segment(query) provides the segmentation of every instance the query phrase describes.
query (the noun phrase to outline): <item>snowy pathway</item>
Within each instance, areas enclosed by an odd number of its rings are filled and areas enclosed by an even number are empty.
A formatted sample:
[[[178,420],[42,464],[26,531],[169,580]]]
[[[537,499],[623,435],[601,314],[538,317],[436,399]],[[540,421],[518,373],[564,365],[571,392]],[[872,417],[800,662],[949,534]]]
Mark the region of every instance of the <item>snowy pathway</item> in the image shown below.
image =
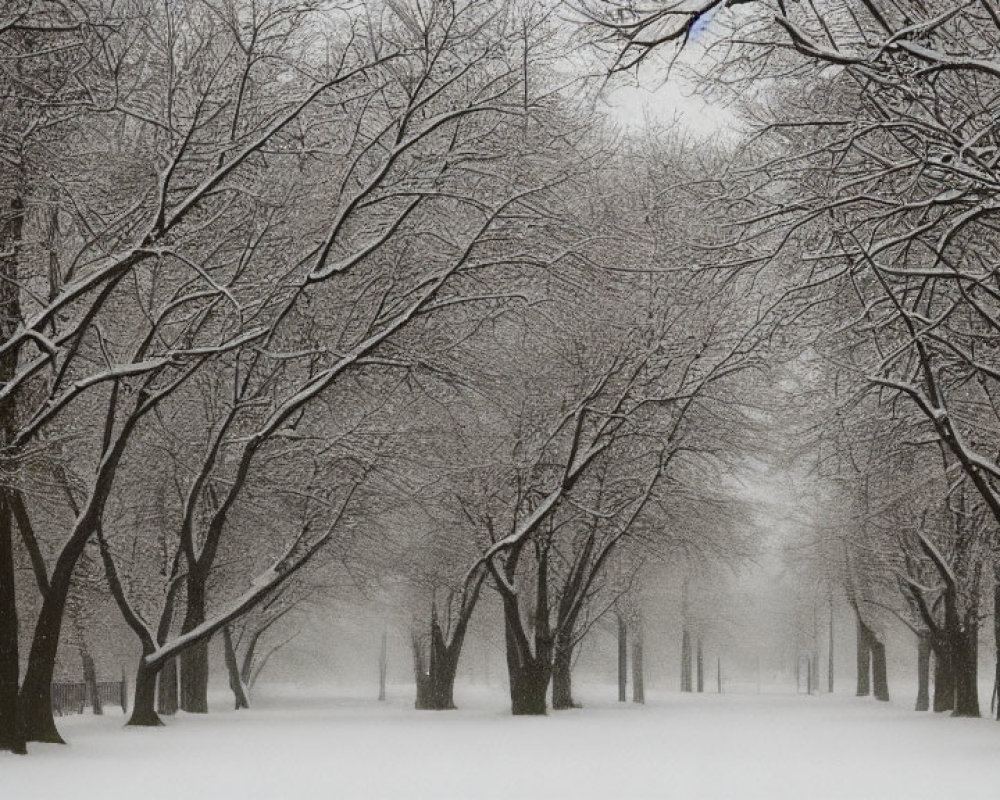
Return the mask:
[[[465,798],[626,800],[630,798],[796,798],[907,798],[998,798],[996,775],[1000,759],[1000,722],[935,717],[847,696],[743,695],[654,695],[646,707],[613,704],[585,692],[586,709],[538,718],[512,718],[503,712],[502,695],[465,696],[466,710],[446,713],[414,712],[403,697],[385,706],[363,700],[276,698],[250,713],[223,712],[202,718],[181,716],[163,730],[121,730],[121,718],[66,717],[60,724],[71,746],[37,746],[27,759],[0,754],[0,799],[38,798],[183,800],[331,798]]]

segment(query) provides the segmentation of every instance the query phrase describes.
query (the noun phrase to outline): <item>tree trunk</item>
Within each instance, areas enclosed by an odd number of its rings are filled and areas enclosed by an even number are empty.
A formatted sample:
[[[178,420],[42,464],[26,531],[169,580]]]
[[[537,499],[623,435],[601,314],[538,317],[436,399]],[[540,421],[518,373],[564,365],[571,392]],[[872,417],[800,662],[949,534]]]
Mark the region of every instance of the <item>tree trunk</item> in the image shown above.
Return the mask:
[[[637,625],[632,642],[632,675],[633,679],[632,694],[633,703],[644,704],[645,700],[644,689],[643,639],[641,625]]]
[[[386,701],[387,654],[387,632],[383,631],[380,650],[379,661],[379,690],[378,699],[381,703]]]
[[[686,626],[682,630],[681,657],[681,692],[692,692],[691,660],[691,649],[690,634]]]
[[[157,712],[161,715],[175,715],[178,709],[178,671],[176,658],[171,658],[164,662],[158,676]]]
[[[860,614],[857,614],[857,683],[856,696],[868,696],[871,691],[870,683],[871,659],[871,642],[870,631],[861,619]]]
[[[551,671],[548,665],[533,660],[510,671],[510,688],[512,715],[546,715],[546,694]]]
[[[132,712],[126,725],[140,727],[156,727],[164,724],[157,714],[155,708],[155,700],[158,670],[147,668],[145,662],[141,659],[136,675]]]
[[[102,715],[103,711],[100,698],[95,666],[93,659],[86,647],[82,646],[80,651],[83,671],[84,681],[91,699],[92,710],[95,715]]]
[[[918,691],[915,708],[916,711],[927,711],[929,707],[929,680],[931,648],[929,634],[920,634],[918,638]]]
[[[553,660],[552,677],[552,706],[554,710],[564,710],[579,707],[572,697],[572,664],[573,648],[569,642],[561,641],[557,643]]]
[[[18,624],[15,585],[15,567],[13,553],[13,520],[6,490],[0,490],[0,749],[20,754],[27,753],[18,694],[19,670],[19,655]]]
[[[994,630],[995,670],[993,694],[993,700],[995,707],[996,719],[1000,721],[1000,697],[998,693],[1000,689],[1000,560],[995,560],[993,565],[994,577]]]
[[[872,634],[871,638],[872,674],[873,693],[876,700],[883,701],[890,701],[887,679],[887,670],[885,645]]]
[[[618,702],[625,702],[627,698],[627,628],[625,620],[623,616],[619,613],[617,630],[618,636]]]
[[[414,649],[414,669],[417,686],[417,693],[415,708],[419,710],[455,710],[454,697],[454,684],[457,673],[458,656],[460,651],[459,647],[449,647],[440,636],[436,636],[432,634],[428,652],[428,663],[424,665],[421,643],[415,634],[412,639],[412,645]]]
[[[696,687],[698,693],[703,693],[704,689],[704,667],[702,641],[700,635],[697,640],[696,649]]]
[[[180,708],[189,713],[207,713],[208,709],[207,697],[209,674],[209,638],[190,646],[180,653]],[[205,621],[205,607],[204,586],[199,584],[194,586],[188,582],[187,610],[181,628],[181,633],[187,633]]]
[[[934,712],[950,711],[954,709],[955,697],[955,680],[951,654],[946,646],[939,646],[934,649],[934,684],[933,707]]]
[[[717,694],[723,694],[722,685],[721,662],[721,658],[717,658]]]
[[[56,563],[48,591],[43,600],[36,623],[27,667],[21,688],[20,699],[22,718],[26,740],[30,741],[60,744],[64,743],[56,727],[52,710],[51,687],[72,572],[86,541],[81,537],[65,547]]]
[[[0,749],[20,754],[26,753],[25,735],[19,691],[19,631],[15,577],[13,514],[7,488],[0,491]],[[24,216],[24,203],[16,195],[11,201],[0,235],[0,343],[7,342],[21,323],[20,286],[18,271],[18,254],[21,242]],[[9,443],[14,431],[14,404],[9,400],[0,406],[0,436],[3,444]],[[12,352],[0,358],[0,383],[7,383],[15,375],[18,353]]]
[[[828,692],[832,694],[834,690],[834,613],[833,596],[831,590],[829,609],[828,656]]]
[[[953,716],[964,717],[980,717],[978,694],[978,628],[973,625],[968,625],[956,635],[957,643],[954,652],[955,699]]]
[[[233,692],[235,711],[250,708],[247,690],[240,673],[239,664],[230,626],[226,624],[223,628],[224,656],[230,688]]]

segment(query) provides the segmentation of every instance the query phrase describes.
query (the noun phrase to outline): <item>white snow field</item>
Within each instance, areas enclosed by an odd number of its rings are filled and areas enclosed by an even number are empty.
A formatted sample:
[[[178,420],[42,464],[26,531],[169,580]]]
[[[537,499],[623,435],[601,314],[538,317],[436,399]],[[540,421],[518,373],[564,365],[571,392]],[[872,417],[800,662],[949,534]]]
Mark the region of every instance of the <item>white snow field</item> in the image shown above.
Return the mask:
[[[291,800],[298,798],[464,798],[626,800],[630,798],[758,798],[779,799],[854,798],[961,800],[1000,797],[996,779],[1000,755],[1000,723],[917,714],[900,704],[887,705],[843,695],[811,697],[791,694],[703,695],[653,694],[646,706],[614,703],[614,687],[581,691],[586,708],[537,718],[514,718],[506,714],[501,691],[468,690],[458,693],[463,709],[455,712],[415,712],[402,686],[389,703],[323,694],[273,694],[249,712],[219,712],[203,717],[180,714],[163,729],[123,729],[121,715],[66,717],[59,722],[69,746],[35,745],[27,758],[0,754],[0,799],[13,800],[32,798],[218,800],[225,798]]]

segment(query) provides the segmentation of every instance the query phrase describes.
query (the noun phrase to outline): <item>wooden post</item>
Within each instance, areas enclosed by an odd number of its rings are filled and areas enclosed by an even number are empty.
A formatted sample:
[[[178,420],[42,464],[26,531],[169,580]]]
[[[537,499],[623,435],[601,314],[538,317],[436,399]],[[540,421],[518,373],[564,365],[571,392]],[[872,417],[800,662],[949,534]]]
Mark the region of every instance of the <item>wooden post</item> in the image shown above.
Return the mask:
[[[721,658],[717,658],[717,693],[722,695],[723,691],[722,687],[721,664]]]

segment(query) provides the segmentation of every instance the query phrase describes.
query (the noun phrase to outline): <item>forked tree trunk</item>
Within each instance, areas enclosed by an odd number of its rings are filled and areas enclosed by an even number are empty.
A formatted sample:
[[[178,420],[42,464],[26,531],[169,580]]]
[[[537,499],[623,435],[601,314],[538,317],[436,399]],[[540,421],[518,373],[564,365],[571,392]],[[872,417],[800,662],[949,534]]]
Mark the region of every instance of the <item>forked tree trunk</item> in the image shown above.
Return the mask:
[[[928,634],[922,634],[918,636],[918,653],[917,664],[918,690],[915,707],[915,711],[927,711],[930,705],[929,688],[930,664],[931,647]]]
[[[140,727],[153,727],[162,726],[163,722],[156,713],[155,702],[157,679],[157,670],[148,668],[141,658],[136,675],[132,712],[126,725]]]
[[[414,670],[417,687],[415,708],[419,710],[455,710],[454,695],[454,685],[457,672],[458,656],[460,651],[456,648],[449,648],[442,640],[432,636],[428,651],[428,661],[424,662],[422,654],[422,646],[418,637],[414,635],[411,640],[414,651]]]
[[[230,625],[223,626],[224,657],[230,689],[233,693],[235,711],[250,708],[248,693],[240,672],[239,664]]]
[[[172,658],[165,661],[158,676],[157,710],[160,715],[175,715],[178,709],[178,671],[176,658]]]
[[[887,669],[885,645],[872,634],[871,646],[872,666],[872,686],[875,699],[886,702],[890,700],[887,679]]]
[[[618,635],[618,702],[625,702],[627,698],[627,628],[625,620],[623,616],[619,614],[617,631]]]

